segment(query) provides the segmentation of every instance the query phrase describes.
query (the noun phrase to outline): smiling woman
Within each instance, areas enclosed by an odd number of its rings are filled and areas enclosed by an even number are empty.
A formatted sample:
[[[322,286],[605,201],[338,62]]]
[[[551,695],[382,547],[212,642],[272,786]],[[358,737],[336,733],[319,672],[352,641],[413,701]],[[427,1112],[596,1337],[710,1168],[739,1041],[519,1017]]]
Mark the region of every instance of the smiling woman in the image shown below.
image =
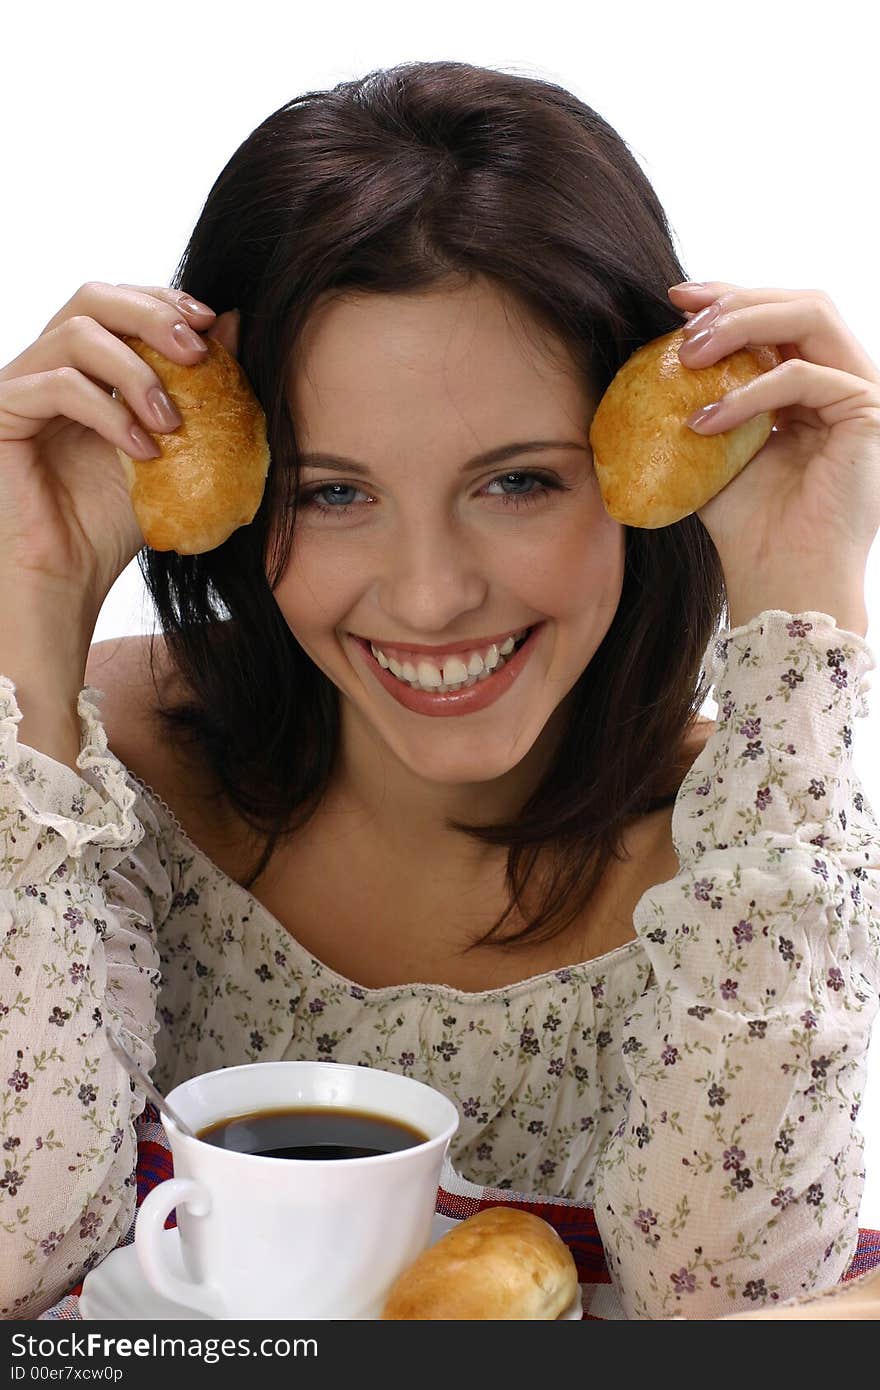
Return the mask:
[[[587,434],[599,398],[634,346],[682,322],[665,291],[682,277],[655,194],[620,138],[596,113],[559,88],[457,63],[406,67],[289,103],[261,125],[234,155],[208,201],[175,277],[218,310],[241,310],[240,357],[267,413],[273,462],[262,507],[253,523],[195,565],[148,551],[139,558],[185,693],[160,713],[170,732],[187,735],[225,805],[252,831],[256,854],[241,881],[254,887],[330,794],[369,820],[377,842],[398,843],[404,825],[417,836],[424,864],[507,865],[509,894],[479,939],[528,946],[572,931],[619,854],[625,828],[671,803],[682,777],[682,758],[709,690],[701,681],[702,655],[723,614],[724,584],[713,548],[696,517],[648,535],[615,524],[601,506]],[[473,687],[425,698],[415,663],[382,667],[355,639],[442,654],[460,643],[486,657],[495,635],[537,627],[521,677],[512,682],[512,663]],[[517,910],[538,853],[555,867],[525,920]],[[549,180],[546,149],[559,140],[571,151],[564,178]],[[237,210],[222,252],[215,231],[221,200]],[[265,244],[271,229],[275,253],[255,275],[251,247]],[[373,141],[348,154],[341,132],[356,127]],[[516,176],[498,150],[517,146]],[[328,119],[338,123],[337,135],[318,145]]]
[[[19,741],[14,680],[0,672],[0,890],[8,923],[0,995],[18,1017],[7,1069],[9,1135],[3,1305],[17,1316],[41,1308],[124,1236],[133,1210],[133,1121],[142,1103],[106,1047],[106,1018],[162,1090],[235,1063],[318,1059],[403,1073],[447,1093],[460,1113],[449,1156],[465,1179],[590,1204],[627,1317],[713,1317],[833,1285],[854,1252],[864,1172],[857,1114],[880,981],[880,830],[852,767],[853,732],[873,658],[862,635],[838,626],[839,612],[786,609],[800,577],[790,549],[761,579],[762,608],[733,628],[725,611],[727,573],[698,515],[655,529],[629,529],[605,512],[589,447],[590,423],[606,387],[635,349],[682,324],[666,292],[684,278],[659,201],[625,143],[592,108],[553,84],[457,63],[413,63],[293,99],[249,134],[212,187],[174,280],[209,304],[266,413],[272,462],[258,514],[213,551],[191,556],[145,550],[139,559],[161,623],[151,672],[139,638],[106,664],[93,652],[90,686],[77,702],[87,748],[73,767]],[[732,573],[754,536],[721,531]],[[713,686],[718,727],[697,717]],[[756,488],[758,455],[734,481]]]

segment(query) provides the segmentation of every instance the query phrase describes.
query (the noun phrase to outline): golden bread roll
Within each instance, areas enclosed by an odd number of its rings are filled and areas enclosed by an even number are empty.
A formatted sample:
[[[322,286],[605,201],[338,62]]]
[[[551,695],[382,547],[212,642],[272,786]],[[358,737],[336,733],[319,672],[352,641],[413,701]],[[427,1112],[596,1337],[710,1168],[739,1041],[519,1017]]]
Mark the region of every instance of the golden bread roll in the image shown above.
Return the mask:
[[[127,479],[133,509],[147,545],[158,551],[173,550],[182,555],[202,554],[222,544],[238,527],[251,523],[262,500],[270,459],[265,414],[238,360],[215,338],[204,338],[209,353],[203,362],[187,365],[172,361],[137,337],[123,336],[123,341],[155,371],[184,421],[173,433],[149,433],[162,453],[160,458],[141,460],[116,449]],[[124,400],[120,391],[114,389],[113,395]]]
[[[681,328],[641,346],[620,368],[600,400],[588,433],[600,491],[607,514],[622,524],[650,530],[671,525],[701,508],[746,466],[767,440],[777,417],[775,411],[765,412],[729,430],[712,435],[699,435],[683,423],[691,413],[778,365],[783,359],[774,347],[743,348],[704,368],[692,369],[681,362],[677,353],[686,336]]]
[[[571,1304],[578,1287],[577,1269],[570,1251],[552,1226],[532,1213],[505,1206],[486,1209],[465,1220],[420,1255],[392,1286],[382,1313],[383,1320],[478,1320],[555,1319]]]

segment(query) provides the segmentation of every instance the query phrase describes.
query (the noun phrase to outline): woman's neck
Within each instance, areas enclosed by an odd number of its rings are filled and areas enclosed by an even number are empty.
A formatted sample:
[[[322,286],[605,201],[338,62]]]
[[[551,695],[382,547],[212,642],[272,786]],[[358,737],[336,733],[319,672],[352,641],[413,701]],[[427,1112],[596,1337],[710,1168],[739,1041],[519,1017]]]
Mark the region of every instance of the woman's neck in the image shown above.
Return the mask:
[[[450,820],[479,827],[514,822],[545,774],[561,733],[566,713],[561,705],[526,754],[502,776],[484,781],[445,783],[420,776],[390,749],[357,712],[343,710],[338,764],[324,801],[338,824],[351,826],[352,837],[371,842],[397,864],[430,864],[464,882],[486,877],[486,869],[499,859],[499,847],[482,843],[450,827]],[[432,720],[433,732],[443,734],[443,720]]]

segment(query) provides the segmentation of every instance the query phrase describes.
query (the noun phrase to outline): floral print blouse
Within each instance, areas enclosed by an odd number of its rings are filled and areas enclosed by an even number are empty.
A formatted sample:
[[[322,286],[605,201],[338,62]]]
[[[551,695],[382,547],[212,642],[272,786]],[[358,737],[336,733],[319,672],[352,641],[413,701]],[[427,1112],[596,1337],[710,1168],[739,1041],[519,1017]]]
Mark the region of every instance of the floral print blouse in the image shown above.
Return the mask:
[[[317,1058],[401,1071],[437,1087],[456,1102],[461,1124],[449,1150],[454,1167],[473,1182],[593,1202],[611,1274],[627,1318],[717,1317],[832,1286],[856,1249],[864,1141],[856,1124],[880,982],[880,829],[852,767],[853,721],[866,715],[870,646],[824,613],[769,611],[712,639],[703,661],[719,706],[718,723],[677,794],[671,825],[680,872],[643,894],[634,912],[636,940],[588,962],[480,993],[423,983],[365,989],[320,963],[189,840],[167,806],[109,751],[93,686],[79,694],[82,743],[77,772],[16,741],[20,712],[10,677],[0,681],[0,1317],[34,1318],[91,1269],[126,1234],[135,1210],[135,1120],[145,1101],[108,1049],[104,1024],[120,1029],[129,1049],[165,1090],[202,1071],[256,1060]]]

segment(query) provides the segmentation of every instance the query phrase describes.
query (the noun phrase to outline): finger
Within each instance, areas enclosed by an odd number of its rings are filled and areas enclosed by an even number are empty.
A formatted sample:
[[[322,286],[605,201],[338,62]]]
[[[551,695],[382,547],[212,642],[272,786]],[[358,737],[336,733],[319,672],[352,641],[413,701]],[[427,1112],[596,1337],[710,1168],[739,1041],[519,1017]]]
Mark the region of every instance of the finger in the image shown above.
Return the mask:
[[[821,291],[793,291],[770,288],[750,290],[725,282],[707,282],[700,285],[685,285],[672,287],[666,292],[681,304],[691,306],[680,310],[687,322],[717,301],[721,302],[723,307],[732,309],[750,303],[770,303],[810,296],[825,297]],[[777,344],[783,357],[797,356],[797,348],[792,344]]]
[[[138,425],[125,407],[78,370],[69,365],[51,371],[17,377],[0,385],[0,437],[4,440],[25,440],[33,437],[49,422],[60,416],[80,423],[129,454],[144,458],[158,455],[159,451],[150,438],[131,434],[132,425]]]
[[[733,303],[738,296],[740,303],[767,303],[780,300],[817,298],[832,302],[825,291],[818,289],[787,289],[776,287],[762,287],[752,288],[736,285],[729,282],[705,282],[697,284],[670,287],[667,293],[696,308],[699,303],[708,303],[723,296]]]
[[[90,282],[83,286],[50,322],[36,341],[17,361],[31,364],[34,350],[46,338],[63,331],[69,320],[82,316],[91,318],[117,336],[137,336],[167,357],[190,364],[204,360],[206,350],[194,325],[188,323],[176,301],[170,302],[136,287],[132,288],[111,285],[103,282]]]
[[[683,305],[687,304],[689,309],[698,312],[716,300],[721,300],[724,307],[736,308],[751,304],[759,304],[811,298],[829,300],[826,292],[816,289],[786,289],[775,287],[748,288],[727,282],[706,282],[698,286],[682,287],[671,287],[667,292]]]
[[[675,297],[675,301],[690,305],[694,305],[696,309],[714,300],[719,294],[742,288],[725,282],[704,282],[702,283],[690,283],[669,287],[667,294]]]
[[[185,291],[158,286],[138,286],[121,284],[116,287],[126,289],[150,293],[174,306],[183,308],[196,325],[204,337],[211,337],[220,341],[233,356],[238,356],[238,348],[240,313],[238,309],[226,311],[218,316],[206,306],[202,306],[198,309],[191,309],[189,305],[195,303]],[[206,328],[202,325],[212,319],[210,326]]]
[[[41,331],[42,336],[77,314],[84,313],[94,314],[96,307],[105,305],[109,299],[123,302],[132,297],[144,308],[151,306],[155,311],[157,299],[178,312],[178,316],[183,315],[183,322],[192,317],[200,327],[205,327],[210,320],[210,316],[192,314],[184,305],[189,298],[184,292],[160,286],[149,287],[124,284],[112,285],[108,283],[94,281],[83,284],[70,299],[48,322]],[[128,293],[124,296],[113,296],[113,290],[123,290]],[[114,331],[128,332],[128,327]]]
[[[94,320],[85,316],[74,316],[53,332],[38,339],[31,350],[28,365],[47,371],[67,364],[77,368],[99,386],[112,386],[114,398],[121,394],[129,408],[138,415],[146,429],[156,432],[170,432],[180,427],[182,418],[165,392],[159,376],[133,349]]]
[[[712,434],[732,429],[763,412],[795,407],[807,407],[816,412],[822,424],[830,428],[845,421],[861,419],[875,428],[880,439],[880,388],[859,376],[798,359],[791,359],[730,392],[711,405],[718,407],[706,421],[694,426],[688,418],[684,423],[701,434]]]
[[[780,345],[786,357],[798,355],[817,365],[834,369],[880,384],[880,368],[870,359],[826,296],[769,301],[740,308],[731,306],[725,295],[721,300],[723,313],[710,324],[711,335],[697,344],[687,338],[679,350],[680,359],[688,366],[702,368],[719,361],[738,349],[766,345]]]
[[[159,376],[130,346],[96,319],[84,314],[75,314],[41,335],[27,350],[0,372],[0,383],[41,372],[48,373],[69,367],[90,378],[96,386],[113,388],[114,393],[123,395],[126,403],[149,431],[164,432],[179,428],[182,422],[179,413],[168,399]],[[195,350],[181,345],[172,337],[173,348],[165,346],[166,336],[171,336],[167,324],[157,320],[154,303],[148,321],[138,330],[142,340],[150,342],[162,352],[186,363],[192,363]],[[168,309],[174,322],[180,318]]]
[[[743,306],[747,303],[771,303],[789,299],[802,298],[810,294],[821,295],[821,291],[789,291],[770,288],[751,290],[725,282],[706,282],[705,284],[670,287],[667,293],[674,298],[674,302],[689,306],[679,310],[688,322],[716,301],[721,302],[723,308],[733,308]],[[797,355],[793,345],[788,344],[783,347],[779,345],[783,356]]]
[[[139,286],[120,283],[117,288],[145,292],[159,298],[175,307],[179,307],[191,318],[199,320],[204,324],[216,318],[215,311],[207,306],[196,300],[185,291],[162,286]]]
[[[711,281],[670,287],[667,292],[689,304],[698,300],[709,302],[722,295],[740,294],[754,297],[754,302],[771,302],[776,299],[822,296],[824,292],[819,290],[785,289],[774,287],[749,288],[728,282]]]

